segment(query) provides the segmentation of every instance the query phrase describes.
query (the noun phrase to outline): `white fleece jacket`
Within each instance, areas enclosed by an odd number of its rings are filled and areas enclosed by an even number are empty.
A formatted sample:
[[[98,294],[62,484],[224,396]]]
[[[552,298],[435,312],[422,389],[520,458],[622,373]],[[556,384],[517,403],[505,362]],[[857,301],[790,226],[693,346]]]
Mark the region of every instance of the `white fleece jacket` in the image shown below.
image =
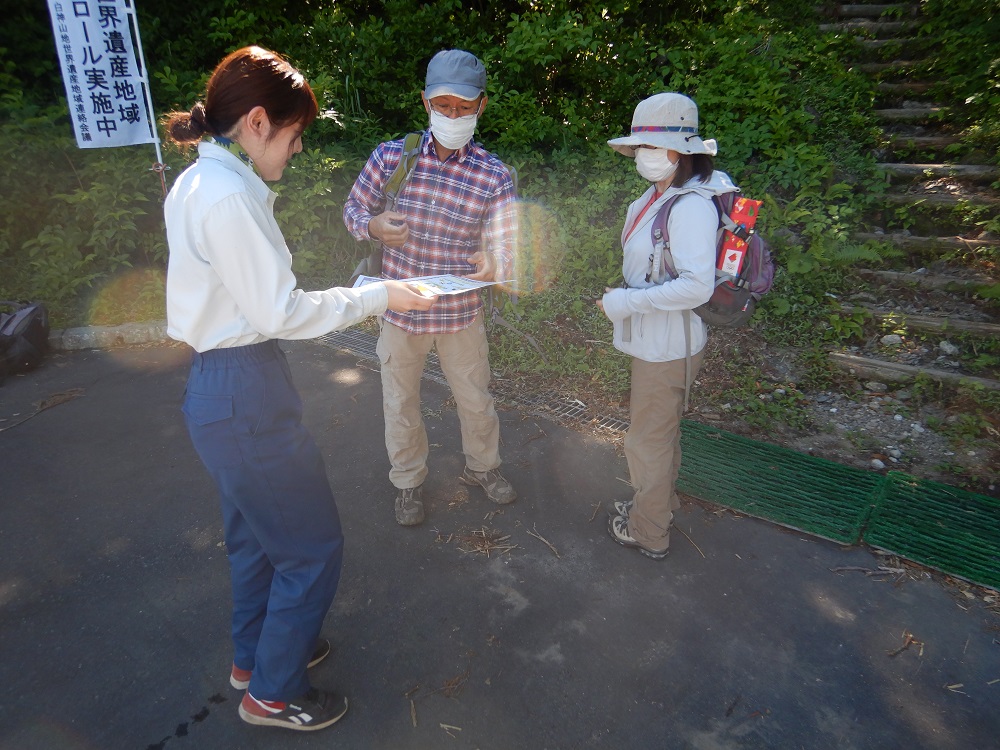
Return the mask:
[[[637,215],[653,195],[654,185],[629,207],[622,234],[623,252],[623,271],[626,287],[608,292],[602,297],[605,314],[614,324],[614,346],[622,352],[649,362],[662,362],[685,358],[686,352],[683,311],[692,309],[708,301],[714,289],[718,214],[711,196],[739,191],[727,174],[715,170],[708,182],[700,183],[696,177],[683,186],[668,188],[644,214],[637,227],[626,236]],[[668,219],[670,250],[677,279],[661,273],[660,284],[647,281],[653,252],[652,223],[660,207],[673,196],[682,194],[674,204]],[[707,327],[698,315],[690,315],[690,354],[700,352],[707,340]]]

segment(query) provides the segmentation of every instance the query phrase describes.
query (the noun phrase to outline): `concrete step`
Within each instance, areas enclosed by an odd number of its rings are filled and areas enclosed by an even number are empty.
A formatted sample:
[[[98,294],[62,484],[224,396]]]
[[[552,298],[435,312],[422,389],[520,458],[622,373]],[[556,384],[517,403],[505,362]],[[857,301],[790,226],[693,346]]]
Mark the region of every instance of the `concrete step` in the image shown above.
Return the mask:
[[[930,251],[938,249],[945,251],[951,251],[964,249],[973,250],[991,248],[1000,249],[1000,240],[991,240],[969,239],[957,236],[919,236],[891,233],[890,234],[857,232],[851,237],[860,242],[871,241],[888,242],[902,249],[918,251]],[[923,274],[909,274],[910,278],[904,280],[923,283],[927,276]],[[879,274],[895,274],[898,272],[884,271],[878,271]],[[982,283],[972,280],[969,285],[982,285]],[[943,277],[942,284],[946,283],[947,278]],[[957,283],[957,287],[967,286]]]
[[[932,90],[936,84],[929,82],[906,81],[904,82],[879,82],[876,87],[878,91],[882,93],[898,95],[917,94],[924,94]]]
[[[961,140],[960,136],[915,136],[899,134],[888,134],[888,140],[890,145],[897,148],[904,148],[912,150],[917,149],[942,149]]]
[[[910,178],[924,178],[933,179],[945,177],[955,177],[977,182],[993,181],[1000,178],[1000,167],[989,165],[972,165],[940,163],[936,164],[926,163],[880,163],[876,165],[891,177]]]
[[[898,206],[913,206],[922,205],[932,207],[957,207],[964,204],[974,206],[995,206],[1000,205],[1000,196],[988,195],[957,195],[942,193],[909,194],[905,193],[889,193],[884,196],[884,200],[887,205]]]
[[[933,106],[922,106],[920,107],[912,107],[877,109],[873,110],[873,114],[880,120],[884,122],[898,122],[921,123],[940,119],[949,112],[949,107]]]
[[[900,60],[920,60],[926,58],[928,54],[928,47],[934,44],[926,37],[906,37],[870,38],[860,35],[852,35],[854,50],[846,61],[852,65]]]
[[[862,47],[870,51],[876,51],[897,45],[903,48],[909,48],[918,43],[917,39],[908,37],[904,38],[876,39],[872,39],[859,37],[856,40]]]
[[[961,384],[979,386],[991,390],[1000,390],[1000,381],[964,375],[954,372],[915,366],[834,352],[828,356],[832,363],[857,377],[868,378],[886,382],[905,382],[910,381],[921,375],[937,382],[952,385]]]
[[[849,33],[864,33],[873,36],[877,39],[885,39],[903,32],[907,32],[917,28],[918,23],[914,21],[888,21],[855,20],[830,23],[819,24],[818,28],[821,32],[828,33],[844,32]]]
[[[859,307],[863,309],[875,319],[881,321],[888,320],[897,321],[907,326],[918,330],[932,332],[953,332],[991,339],[1000,338],[1000,325],[993,323],[966,320],[952,316],[940,316],[920,315],[895,311],[884,311],[867,304],[853,305],[847,304],[842,307],[848,312]]]
[[[894,17],[915,16],[919,13],[919,5],[913,3],[873,4],[843,4],[818,7],[816,11],[818,15],[844,18],[871,17],[877,18],[891,13]]]
[[[889,62],[860,62],[850,64],[850,69],[859,72],[869,74],[878,74],[890,71],[898,71],[902,73],[914,69],[923,63],[919,61],[909,60],[898,60]]]
[[[971,277],[958,277],[947,275],[923,272],[907,272],[876,269],[858,268],[857,273],[862,277],[876,280],[884,285],[898,287],[914,287],[926,290],[970,294],[982,289],[992,287],[1000,283],[997,279],[991,278],[984,273],[979,273]],[[918,239],[934,239],[943,240],[959,238],[914,238]],[[999,242],[995,245],[1000,246]]]

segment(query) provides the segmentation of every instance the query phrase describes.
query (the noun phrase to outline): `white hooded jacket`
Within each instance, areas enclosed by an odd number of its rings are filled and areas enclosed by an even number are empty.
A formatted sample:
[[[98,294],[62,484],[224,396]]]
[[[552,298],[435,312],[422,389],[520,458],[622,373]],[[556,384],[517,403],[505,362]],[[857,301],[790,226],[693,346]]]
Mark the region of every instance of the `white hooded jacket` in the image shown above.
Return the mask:
[[[635,218],[652,196],[655,189],[653,185],[629,207],[622,234],[624,288],[612,290],[603,296],[604,313],[614,324],[614,346],[622,352],[649,362],[662,362],[683,359],[688,355],[683,311],[692,309],[708,301],[714,291],[717,236],[719,217],[711,196],[739,191],[729,176],[715,170],[708,181],[702,184],[696,176],[683,186],[669,188],[652,204],[632,230]],[[668,216],[668,232],[675,279],[661,272],[660,283],[645,280],[650,273],[653,253],[652,224],[661,206],[672,197],[679,194]],[[707,340],[707,326],[698,315],[690,315],[690,355],[702,350]]]

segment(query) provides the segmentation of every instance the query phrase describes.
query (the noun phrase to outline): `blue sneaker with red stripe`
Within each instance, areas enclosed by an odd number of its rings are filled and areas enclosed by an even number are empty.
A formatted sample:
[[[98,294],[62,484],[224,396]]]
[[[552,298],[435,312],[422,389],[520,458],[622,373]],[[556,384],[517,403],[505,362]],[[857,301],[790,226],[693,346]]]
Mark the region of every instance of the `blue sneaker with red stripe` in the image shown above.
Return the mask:
[[[322,729],[335,723],[346,714],[348,707],[347,698],[334,693],[316,688],[311,688],[306,694],[288,702],[263,700],[255,698],[248,691],[244,695],[239,708],[239,715],[246,722],[254,725],[281,727],[299,731],[312,731]]]

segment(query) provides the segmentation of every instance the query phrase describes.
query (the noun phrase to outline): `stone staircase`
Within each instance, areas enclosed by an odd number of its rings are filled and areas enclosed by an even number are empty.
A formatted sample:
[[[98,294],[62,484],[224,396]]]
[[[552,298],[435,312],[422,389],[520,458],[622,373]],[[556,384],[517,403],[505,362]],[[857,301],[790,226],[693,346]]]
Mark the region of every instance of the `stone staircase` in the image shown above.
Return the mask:
[[[890,348],[878,339],[855,351],[832,354],[833,362],[860,377],[888,382],[909,380],[920,374],[942,383],[969,382],[1000,391],[1000,367],[976,373],[965,371],[949,338],[961,338],[961,346],[975,347],[978,340],[1000,340],[1000,304],[983,299],[980,292],[1000,284],[1000,238],[981,232],[973,217],[1000,214],[1000,194],[992,185],[1000,180],[1000,169],[962,143],[961,102],[949,95],[948,82],[928,78],[935,40],[922,34],[920,8],[916,3],[828,5],[818,9],[821,32],[854,36],[856,54],[849,67],[872,81],[874,113],[884,134],[876,156],[887,183],[887,192],[855,239],[882,243],[891,250],[885,267],[857,269],[867,289],[852,296],[848,309],[862,308],[883,324],[883,330],[903,331],[902,342],[894,340]]]

